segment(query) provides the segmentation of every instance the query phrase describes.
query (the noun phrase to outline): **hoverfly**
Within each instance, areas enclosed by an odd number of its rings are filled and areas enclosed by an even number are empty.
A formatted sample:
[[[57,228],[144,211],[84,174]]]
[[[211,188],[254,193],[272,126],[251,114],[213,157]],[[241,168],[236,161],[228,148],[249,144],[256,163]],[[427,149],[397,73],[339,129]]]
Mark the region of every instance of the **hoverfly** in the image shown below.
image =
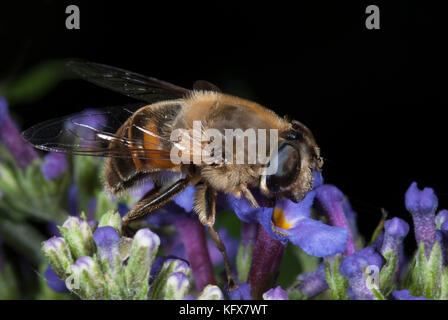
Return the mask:
[[[74,115],[45,122],[32,127],[24,132],[24,138],[37,148],[45,151],[62,152],[77,155],[106,157],[104,178],[106,187],[113,194],[124,192],[150,176],[156,186],[142,198],[122,219],[124,231],[130,222],[148,215],[165,204],[191,184],[195,186],[194,209],[202,223],[207,226],[212,237],[223,256],[230,289],[236,287],[225,248],[214,227],[217,191],[245,198],[255,207],[260,206],[249,188],[255,188],[269,199],[286,198],[299,202],[313,186],[312,170],[319,170],[322,165],[319,149],[310,130],[298,121],[290,121],[277,115],[272,111],[254,102],[222,93],[217,87],[205,81],[197,81],[190,90],[162,81],[117,68],[92,62],[70,61],[67,65],[83,79],[141,101],[149,103],[135,110],[124,108],[112,108],[97,112],[108,120],[100,129],[89,125],[88,116]],[[172,148],[180,144],[169,139],[174,129],[184,129],[181,140],[199,144],[201,153],[208,143],[196,140],[191,132],[194,121],[201,121],[202,128],[217,128],[224,138],[225,129],[278,129],[278,145],[275,155],[278,170],[272,175],[263,175],[259,163],[228,164],[192,163],[174,163],[170,157]],[[162,177],[165,172],[172,172],[170,180]],[[80,135],[78,128],[90,134]]]

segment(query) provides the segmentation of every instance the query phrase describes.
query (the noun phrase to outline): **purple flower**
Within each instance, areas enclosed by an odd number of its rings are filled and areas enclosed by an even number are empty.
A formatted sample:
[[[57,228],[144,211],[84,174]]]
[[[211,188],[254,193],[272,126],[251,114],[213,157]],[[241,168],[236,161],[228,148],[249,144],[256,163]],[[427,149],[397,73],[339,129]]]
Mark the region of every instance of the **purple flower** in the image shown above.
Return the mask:
[[[47,285],[54,291],[59,293],[68,292],[65,282],[58,277],[51,266],[52,265],[49,265],[44,275],[46,280]]]
[[[373,292],[368,288],[367,283],[366,275],[365,273],[367,268],[377,269],[378,273],[380,269],[381,269],[385,262],[384,258],[379,254],[373,246],[369,246],[346,257],[342,262],[339,269],[340,273],[348,280],[349,284],[348,294],[350,298],[360,300],[369,300],[374,299]]]
[[[245,222],[256,222],[260,223],[271,237],[285,244],[289,241],[303,249],[308,254],[319,257],[323,257],[344,252],[348,239],[348,232],[346,228],[329,226],[319,221],[309,218],[315,195],[315,191],[310,191],[301,202],[295,203],[286,199],[281,199],[277,201],[275,209],[269,208],[251,208],[246,199],[235,199],[233,202],[233,209],[239,218]],[[272,220],[276,229],[280,232],[286,234],[285,238],[272,230]]]
[[[16,161],[18,166],[23,169],[24,169],[31,164],[33,160],[39,158],[36,152],[32,146],[25,142],[17,126],[11,118],[9,114],[8,105],[6,99],[0,96],[0,140],[10,152]]]
[[[392,292],[391,295],[394,300],[430,300],[422,296],[412,296],[408,290],[396,290]]]
[[[65,154],[55,152],[51,152],[44,156],[44,162],[41,166],[41,170],[45,179],[47,180],[51,180],[59,178],[67,169],[68,166],[67,161]]]
[[[317,269],[313,272],[302,274],[299,278],[300,282],[299,289],[301,293],[309,298],[313,297],[317,295],[325,290],[329,288],[326,280],[325,271],[325,267],[324,263],[320,263]]]
[[[348,241],[346,241],[346,250],[344,250],[346,255],[352,254],[355,250],[354,238],[352,233],[353,225],[350,229],[350,223],[347,218],[347,214],[351,214],[354,220],[353,213],[344,194],[336,187],[329,184],[325,184],[315,189],[316,195],[315,208],[325,216],[330,225],[337,227],[345,228],[347,232]],[[347,213],[343,210],[347,210]]]
[[[413,182],[405,194],[405,204],[406,208],[412,215],[414,226],[414,233],[419,246],[422,242],[424,245],[426,255],[429,256],[436,238],[435,218],[435,214],[438,204],[438,199],[432,188],[424,188],[423,190],[419,190],[416,182]]]
[[[119,248],[120,236],[117,231],[113,227],[109,226],[104,226],[106,227],[101,227],[95,230],[93,234],[93,238],[97,247],[99,255],[102,260],[106,259],[112,267],[113,266],[117,256],[119,256]]]
[[[280,285],[276,287],[269,290],[263,294],[263,299],[266,300],[289,300],[289,298],[285,290],[282,289]]]
[[[384,224],[385,233],[384,238],[381,249],[381,253],[384,255],[388,252],[392,250],[398,254],[399,249],[402,244],[403,240],[409,232],[409,225],[403,220],[399,218],[395,217],[386,221]]]
[[[236,290],[228,291],[227,286],[225,288],[226,293],[229,299],[232,300],[252,300],[251,293],[250,295],[251,290],[250,285],[247,283],[240,283],[239,282],[238,287]]]

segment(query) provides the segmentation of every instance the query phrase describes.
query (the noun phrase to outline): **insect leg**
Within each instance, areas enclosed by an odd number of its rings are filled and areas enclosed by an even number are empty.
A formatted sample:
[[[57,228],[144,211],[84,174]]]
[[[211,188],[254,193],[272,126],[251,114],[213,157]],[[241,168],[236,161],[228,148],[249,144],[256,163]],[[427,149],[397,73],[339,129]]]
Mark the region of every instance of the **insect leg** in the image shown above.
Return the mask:
[[[125,231],[130,222],[144,217],[150,214],[165,204],[169,201],[175,196],[181,192],[189,185],[190,179],[188,178],[184,178],[175,182],[175,183],[161,191],[149,192],[122,218],[122,226]]]
[[[238,288],[233,275],[230,264],[225,245],[218,234],[213,227],[215,221],[216,209],[216,198],[217,194],[215,190],[203,183],[197,185],[195,196],[195,210],[202,224],[208,227],[210,235],[214,241],[216,246],[221,253],[224,261],[228,284],[228,290],[232,291]]]

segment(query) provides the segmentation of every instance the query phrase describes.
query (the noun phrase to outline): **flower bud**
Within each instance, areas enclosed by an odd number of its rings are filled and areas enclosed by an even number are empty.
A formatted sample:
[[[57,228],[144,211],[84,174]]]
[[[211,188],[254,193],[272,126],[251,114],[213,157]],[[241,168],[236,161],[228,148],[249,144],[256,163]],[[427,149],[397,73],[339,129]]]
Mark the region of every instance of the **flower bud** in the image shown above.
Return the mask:
[[[187,262],[183,260],[177,259],[167,259],[164,263],[161,271],[167,270],[169,273],[180,272],[184,273],[187,277],[191,276],[191,269]]]
[[[67,242],[73,255],[75,259],[85,256],[92,256],[94,252],[95,248],[92,232],[90,227],[86,221],[76,216],[74,216],[67,219],[60,229],[61,234]]]
[[[221,290],[218,286],[214,285],[207,285],[198,296],[198,300],[224,300],[224,296]]]
[[[99,264],[96,260],[88,256],[78,258],[71,268],[72,275],[67,280],[71,280],[72,282],[66,283],[68,288],[79,295],[83,299],[96,300],[105,298],[106,291],[105,286],[106,288],[104,277]]]
[[[113,269],[117,262],[121,262],[119,249],[120,237],[116,230],[112,226],[99,227],[94,233],[93,237],[96,244],[98,253],[101,261],[106,260]]]
[[[277,286],[276,288],[273,288],[269,290],[263,294],[263,299],[266,300],[289,300],[289,298],[285,290],[282,289],[281,286]]]
[[[128,288],[130,288],[130,294],[132,298],[139,299],[146,298],[148,288],[150,269],[160,244],[160,240],[158,236],[147,228],[141,229],[135,234],[132,244],[129,259],[125,271],[125,277]]]
[[[52,267],[57,276],[61,279],[65,279],[69,273],[70,267],[74,261],[68,245],[64,238],[60,237],[53,237],[48,240],[42,243],[42,251],[45,257]]]
[[[176,272],[169,275],[166,282],[164,299],[169,300],[179,300],[183,298],[188,293],[190,286],[189,278],[185,274],[181,272]]]
[[[186,277],[190,277],[191,273],[191,269],[185,261],[178,259],[167,259],[163,264],[159,271],[152,282],[151,287],[149,294],[149,298],[157,300],[158,299],[164,299],[166,290],[166,284],[171,274],[178,273],[183,273]]]

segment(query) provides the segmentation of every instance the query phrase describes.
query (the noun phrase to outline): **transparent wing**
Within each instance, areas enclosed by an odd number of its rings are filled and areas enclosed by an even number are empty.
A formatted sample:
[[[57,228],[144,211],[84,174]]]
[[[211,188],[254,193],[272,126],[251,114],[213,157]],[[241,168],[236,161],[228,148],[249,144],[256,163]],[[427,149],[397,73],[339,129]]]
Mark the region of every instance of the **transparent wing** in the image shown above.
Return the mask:
[[[71,60],[66,63],[68,68],[84,79],[97,85],[117,92],[136,99],[152,103],[159,100],[175,99],[185,97],[190,91],[190,90],[150,77],[145,76],[122,69],[102,64],[79,60]]]
[[[23,133],[23,138],[40,150],[59,152],[76,155],[98,156],[105,157],[117,157],[151,159],[169,160],[170,150],[166,146],[170,144],[165,142],[165,145],[146,142],[142,139],[133,139],[128,137],[125,133],[127,128],[123,127],[120,134],[117,132],[138,107],[113,107],[99,110],[90,110],[60,118],[49,120],[31,127]],[[145,134],[158,135],[145,128],[141,128]]]

